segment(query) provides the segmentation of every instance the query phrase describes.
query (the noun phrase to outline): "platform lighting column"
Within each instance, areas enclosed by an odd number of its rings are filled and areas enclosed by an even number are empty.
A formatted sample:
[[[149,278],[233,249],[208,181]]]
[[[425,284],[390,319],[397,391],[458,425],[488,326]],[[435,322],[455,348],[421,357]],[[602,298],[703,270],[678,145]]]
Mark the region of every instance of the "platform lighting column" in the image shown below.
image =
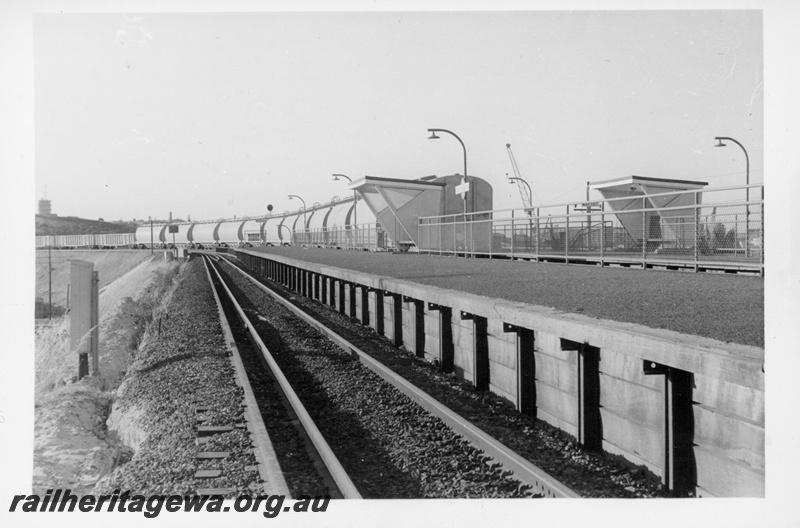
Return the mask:
[[[306,206],[305,202],[300,196],[294,195],[288,195],[289,199],[297,198],[298,199],[303,203],[304,225],[304,231],[306,231],[308,226],[307,227],[306,210]]]
[[[353,193],[354,202],[353,209],[353,226],[355,227],[357,224],[357,192],[354,188]],[[346,175],[337,173],[332,175],[334,180],[334,181],[338,181],[340,177],[347,179],[352,184],[352,179]]]
[[[461,145],[463,150],[464,172],[464,176],[462,184],[467,182],[467,153],[465,145],[458,135],[449,130],[436,128],[429,128],[427,132],[431,132],[431,136],[427,139],[439,139],[435,132],[441,132],[449,134],[456,138]],[[464,219],[466,223],[467,204],[466,203],[466,193],[463,196],[463,209]],[[472,209],[474,213],[474,194],[472,194],[472,202],[473,200]]]
[[[151,216],[148,217],[148,218],[150,222],[150,232],[151,252],[151,256],[154,252],[153,245],[153,221]]]
[[[728,146],[723,141],[723,140],[735,142],[744,152],[746,160],[746,234],[746,257],[749,257],[749,186],[750,182],[749,171],[749,156],[744,146],[738,141],[730,137],[715,137],[714,139],[719,142],[714,147],[724,147]]]
[[[514,185],[514,181],[518,180],[523,182],[527,186],[529,191],[529,195],[532,196],[532,192],[531,187],[528,182],[521,178],[517,177],[511,177],[506,174],[509,179],[509,184]],[[530,242],[532,235],[532,221],[530,218],[532,214],[532,210],[527,210],[525,211],[529,218],[529,237],[528,242]],[[513,238],[513,232],[512,235]]]
[[[587,214],[587,225],[588,249],[590,252],[592,248],[591,243],[592,242],[591,238],[591,222],[592,218],[591,217],[592,207],[589,202],[589,187],[590,183],[588,180],[586,183],[586,202]]]

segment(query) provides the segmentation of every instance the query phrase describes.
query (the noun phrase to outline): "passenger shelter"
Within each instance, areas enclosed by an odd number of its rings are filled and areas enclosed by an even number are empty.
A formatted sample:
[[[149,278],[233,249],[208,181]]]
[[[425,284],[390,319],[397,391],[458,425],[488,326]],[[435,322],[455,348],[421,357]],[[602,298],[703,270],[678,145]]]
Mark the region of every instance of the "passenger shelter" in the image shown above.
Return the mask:
[[[459,215],[457,221],[464,222],[463,211],[466,203],[467,221],[476,220],[475,215],[471,214],[477,211],[490,211],[492,207],[492,186],[483,179],[470,176],[466,180],[471,186],[465,201],[456,189],[464,180],[463,176],[457,174],[443,177],[432,176],[411,180],[366,176],[351,183],[349,188],[358,192],[377,220],[398,249],[405,250],[419,245],[418,234],[419,217],[450,215]],[[488,229],[489,223],[480,225]]]
[[[604,202],[614,213],[620,223],[631,238],[638,242],[646,240],[648,244],[656,244],[663,248],[685,248],[691,246],[695,241],[696,217],[702,198],[702,189],[709,183],[695,181],[634,176],[589,183],[589,189],[597,190],[608,201]]]

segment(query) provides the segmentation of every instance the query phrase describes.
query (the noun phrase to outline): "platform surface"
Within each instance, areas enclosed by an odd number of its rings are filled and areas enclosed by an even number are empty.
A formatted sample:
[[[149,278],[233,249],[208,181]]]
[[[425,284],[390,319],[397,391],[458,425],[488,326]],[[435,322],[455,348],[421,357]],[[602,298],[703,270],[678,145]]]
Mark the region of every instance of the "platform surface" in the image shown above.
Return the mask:
[[[751,346],[764,348],[764,282],[763,277],[620,268],[604,268],[586,265],[445,257],[407,253],[384,253],[292,247],[259,247],[252,250],[320,264],[480,295],[554,308],[566,312],[577,313],[596,318],[632,323]]]

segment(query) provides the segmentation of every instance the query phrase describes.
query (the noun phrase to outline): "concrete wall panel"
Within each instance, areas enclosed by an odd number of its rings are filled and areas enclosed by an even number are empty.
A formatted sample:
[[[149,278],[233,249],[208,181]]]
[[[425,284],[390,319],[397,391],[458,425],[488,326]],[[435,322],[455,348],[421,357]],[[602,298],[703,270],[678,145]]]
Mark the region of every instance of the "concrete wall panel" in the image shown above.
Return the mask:
[[[709,491],[713,496],[722,497],[765,497],[765,474],[755,470],[746,464],[735,461],[714,450],[699,446],[695,446],[694,452],[697,469],[697,485]]]
[[[384,336],[389,340],[394,340],[394,299],[392,295],[384,295],[383,300],[383,311],[384,319],[383,328]]]
[[[754,469],[763,472],[765,468],[765,432],[763,427],[713,410],[701,405],[694,405],[695,433],[694,443],[705,446],[713,446],[716,452],[723,454],[731,459],[745,463]]]
[[[654,428],[634,423],[608,409],[602,408],[600,410],[603,429],[603,436],[606,441],[614,444],[622,450],[638,457],[654,467],[663,468],[663,431],[659,428]]]
[[[495,336],[489,335],[488,342],[490,359],[507,367],[515,370],[517,366],[516,334],[511,333],[514,337],[514,341],[500,340]]]
[[[695,374],[695,388],[693,392],[693,400],[726,413],[733,414],[762,425],[765,423],[764,412],[764,391],[758,390],[700,374]]]
[[[516,402],[517,386],[517,376],[515,370],[496,362],[490,360],[489,364],[490,378],[490,386],[497,389],[507,396],[512,402]]]
[[[558,336],[544,332],[536,332],[535,337],[534,347],[536,351],[552,356],[565,361],[569,361],[575,351],[562,351],[560,339]]]
[[[403,302],[402,312],[403,330],[403,347],[410,351],[415,352],[415,333],[416,329],[415,318],[415,306],[413,302]]]
[[[577,436],[577,427],[573,424],[566,421],[559,415],[552,414],[546,409],[540,406],[537,411],[537,418],[561,430],[570,435]]]
[[[564,392],[558,388],[537,381],[536,385],[537,403],[538,408],[557,418],[559,424],[570,424],[573,430],[576,430],[578,412],[577,399],[573,396]],[[553,423],[558,427],[562,427]]]
[[[535,361],[536,383],[540,381],[557,388],[562,391],[572,395],[577,395],[578,390],[577,383],[577,366],[574,362],[564,361],[536,351],[534,355]]]
[[[627,382],[611,376],[600,374],[600,405],[635,423],[655,428],[660,428],[664,422],[664,399],[663,392]]]
[[[601,349],[601,360],[599,366],[600,371],[608,375],[657,390],[661,390],[663,386],[663,380],[658,376],[646,376],[643,372],[643,361],[638,358],[623,354],[607,349]]]

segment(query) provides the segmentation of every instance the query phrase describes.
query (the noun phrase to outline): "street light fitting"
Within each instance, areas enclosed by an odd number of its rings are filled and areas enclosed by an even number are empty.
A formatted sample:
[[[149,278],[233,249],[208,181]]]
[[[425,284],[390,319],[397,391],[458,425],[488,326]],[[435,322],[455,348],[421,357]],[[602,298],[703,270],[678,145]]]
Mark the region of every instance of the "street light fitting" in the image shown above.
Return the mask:
[[[300,196],[294,195],[289,195],[289,199],[296,198],[300,200],[303,204],[303,214],[304,218],[303,223],[305,229],[308,229],[308,220],[306,214],[306,206],[305,202]]]
[[[457,134],[449,130],[441,128],[430,128],[426,130],[432,133],[428,139],[439,139],[435,132],[440,132],[448,134],[456,138],[461,145],[462,146],[464,162],[464,174],[462,180],[462,184],[468,183],[467,158],[467,150],[465,144]],[[463,213],[466,220],[467,208],[467,192],[462,193],[463,207]],[[474,191],[470,193],[472,206],[471,208],[474,213],[475,206],[475,193]]]
[[[749,164],[749,156],[743,144],[731,137],[723,136],[718,136],[713,139],[718,140],[718,144],[713,147],[723,147],[728,146],[722,141],[729,141],[734,143],[738,145],[742,150],[745,156],[746,160],[746,185],[749,186],[750,182],[749,171],[750,173]],[[748,190],[748,202],[749,200],[749,188]]]
[[[333,180],[338,181],[340,177],[347,179],[352,184],[352,179],[346,175],[336,173],[338,174],[333,174]],[[354,208],[355,208],[358,200],[357,191],[353,188],[353,198]],[[354,213],[353,224],[356,225],[357,223],[357,211],[358,210],[354,209]]]
[[[296,198],[300,200],[303,204],[304,208],[305,207],[305,203],[303,199],[300,197],[296,195],[288,195],[288,198],[291,199]]]
[[[723,136],[718,136],[714,138],[719,143],[714,147],[721,147],[728,146],[723,141],[723,140],[732,142],[738,145],[742,150],[745,156],[746,164],[746,180],[745,184],[746,210],[746,225],[745,229],[746,237],[745,246],[746,256],[750,257],[749,226],[750,206],[749,202],[750,190],[750,179],[749,156],[746,149],[742,143],[731,137]]]

